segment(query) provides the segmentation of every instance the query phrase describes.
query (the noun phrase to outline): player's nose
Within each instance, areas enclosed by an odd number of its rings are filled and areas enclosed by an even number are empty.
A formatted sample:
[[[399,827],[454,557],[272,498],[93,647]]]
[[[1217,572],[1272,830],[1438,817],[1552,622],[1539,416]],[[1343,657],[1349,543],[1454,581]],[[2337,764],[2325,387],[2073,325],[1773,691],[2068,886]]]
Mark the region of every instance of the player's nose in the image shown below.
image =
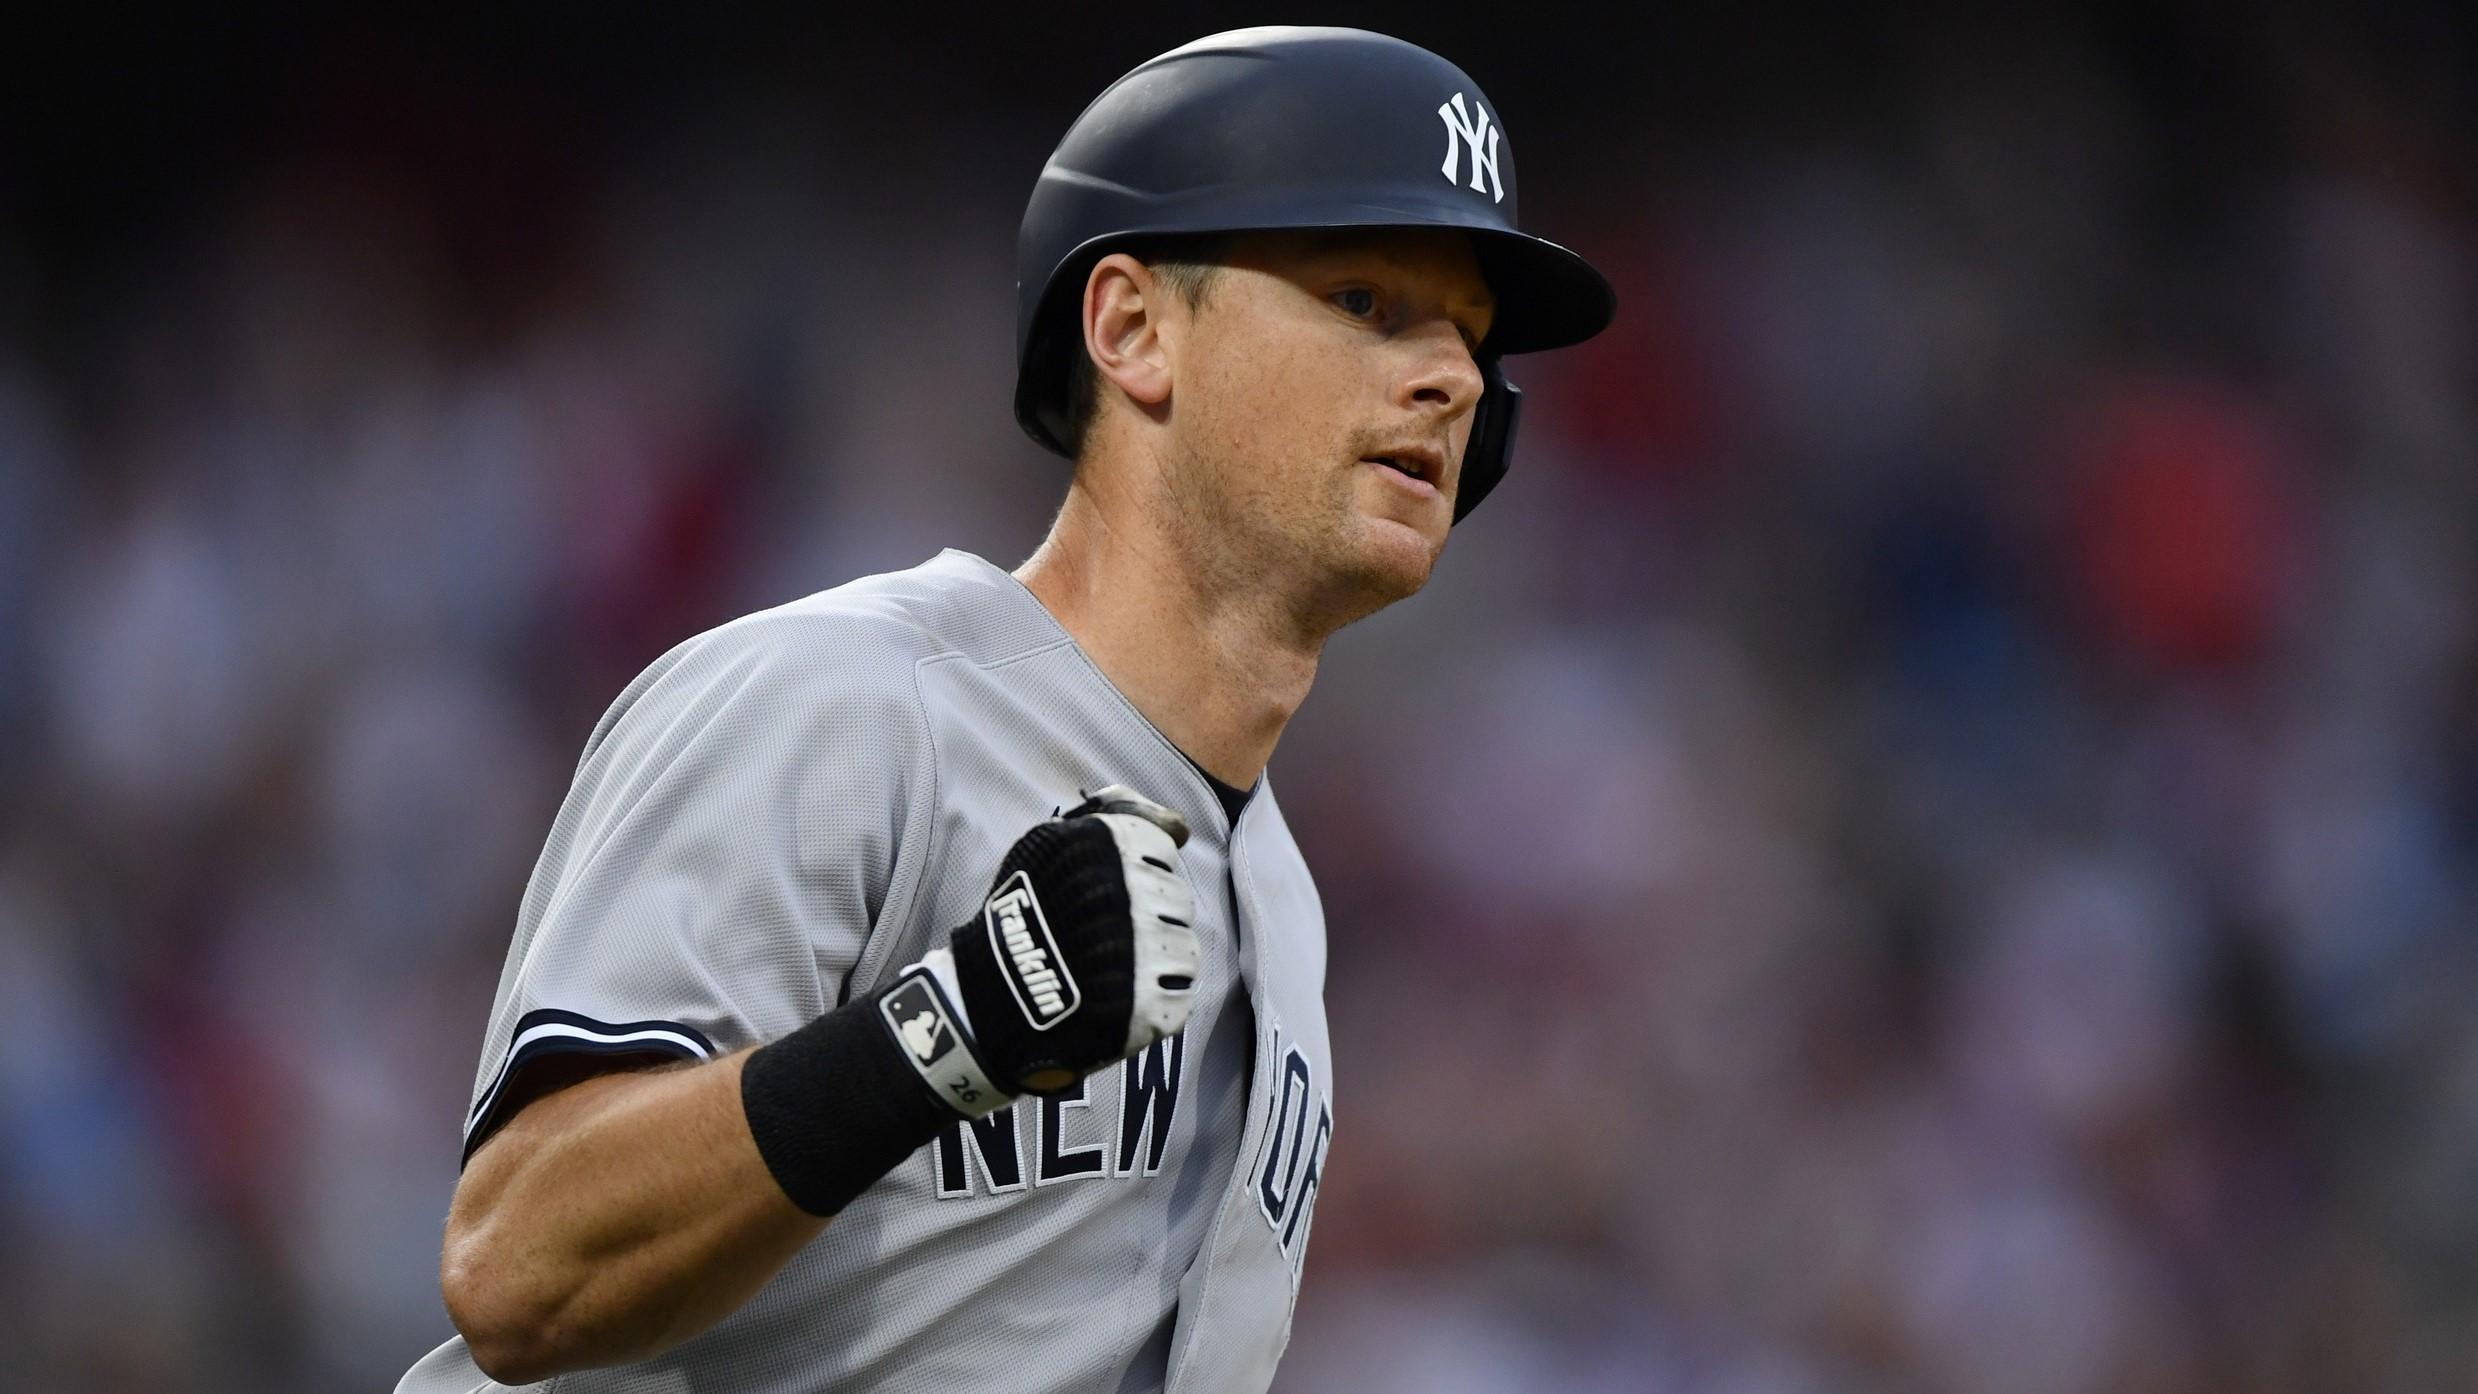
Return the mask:
[[[1417,344],[1401,386],[1402,404],[1425,417],[1445,424],[1469,413],[1477,403],[1485,385],[1473,353],[1451,321],[1442,319],[1423,326],[1410,337]]]

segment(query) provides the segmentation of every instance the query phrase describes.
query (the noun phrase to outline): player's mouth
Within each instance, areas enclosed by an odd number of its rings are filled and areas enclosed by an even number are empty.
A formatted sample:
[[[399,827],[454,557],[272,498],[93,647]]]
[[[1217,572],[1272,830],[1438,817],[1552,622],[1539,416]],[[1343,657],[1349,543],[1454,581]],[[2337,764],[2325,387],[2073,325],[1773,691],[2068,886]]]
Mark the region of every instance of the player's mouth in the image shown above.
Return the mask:
[[[1432,497],[1438,494],[1437,481],[1444,475],[1442,457],[1431,449],[1414,447],[1388,453],[1363,456],[1361,462],[1375,465],[1389,472],[1400,485],[1423,497]]]

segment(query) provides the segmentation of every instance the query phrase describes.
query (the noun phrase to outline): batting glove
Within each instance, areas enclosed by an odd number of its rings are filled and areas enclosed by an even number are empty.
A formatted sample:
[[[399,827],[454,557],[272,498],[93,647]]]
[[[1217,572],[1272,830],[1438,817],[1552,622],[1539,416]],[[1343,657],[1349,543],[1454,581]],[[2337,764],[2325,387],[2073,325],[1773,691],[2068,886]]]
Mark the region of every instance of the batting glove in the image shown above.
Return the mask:
[[[1194,899],[1176,859],[1190,832],[1180,814],[1115,784],[1027,832],[1009,851],[977,916],[903,974],[878,1000],[878,1012],[911,1065],[947,1105],[963,1117],[982,1117],[1025,1093],[1051,1094],[1182,1029],[1191,1011],[1201,948],[1192,927]]]

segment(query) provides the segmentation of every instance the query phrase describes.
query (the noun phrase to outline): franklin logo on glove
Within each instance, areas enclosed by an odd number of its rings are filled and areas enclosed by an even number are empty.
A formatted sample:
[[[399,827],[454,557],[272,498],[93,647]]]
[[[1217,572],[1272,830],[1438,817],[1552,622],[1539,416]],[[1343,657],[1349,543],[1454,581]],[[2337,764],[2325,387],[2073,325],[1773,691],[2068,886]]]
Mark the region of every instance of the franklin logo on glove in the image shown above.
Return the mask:
[[[1007,981],[1028,1022],[1037,1030],[1047,1030],[1074,1012],[1081,999],[1075,983],[1061,958],[1026,873],[1018,870],[988,900],[985,913],[997,959],[1008,967]]]

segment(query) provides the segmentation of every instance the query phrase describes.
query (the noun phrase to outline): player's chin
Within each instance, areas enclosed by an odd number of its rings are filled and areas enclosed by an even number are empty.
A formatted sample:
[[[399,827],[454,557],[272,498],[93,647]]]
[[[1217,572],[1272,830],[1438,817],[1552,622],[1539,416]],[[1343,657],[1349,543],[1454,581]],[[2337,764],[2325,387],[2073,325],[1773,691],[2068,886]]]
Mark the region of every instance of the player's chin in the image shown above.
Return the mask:
[[[1445,544],[1447,528],[1424,519],[1411,519],[1396,514],[1362,515],[1353,542],[1351,563],[1360,585],[1382,604],[1410,597],[1424,587]]]

